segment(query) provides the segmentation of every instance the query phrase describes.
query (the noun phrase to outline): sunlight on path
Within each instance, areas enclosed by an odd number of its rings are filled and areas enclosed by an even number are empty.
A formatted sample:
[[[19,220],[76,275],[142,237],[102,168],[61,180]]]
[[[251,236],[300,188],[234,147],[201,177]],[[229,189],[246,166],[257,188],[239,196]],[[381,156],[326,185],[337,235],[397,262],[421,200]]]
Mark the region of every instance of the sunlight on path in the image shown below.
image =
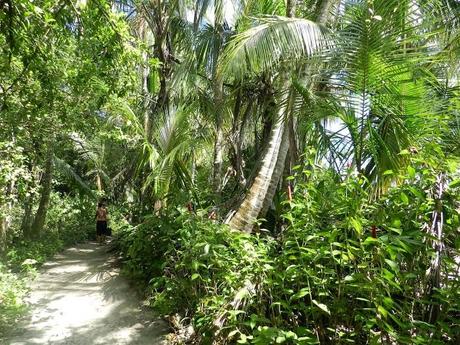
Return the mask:
[[[31,307],[30,317],[22,322],[6,344],[13,345],[53,344],[78,345],[108,344],[115,345],[135,344],[144,345],[164,344],[162,339],[167,330],[164,322],[151,316],[149,312],[141,309],[139,300],[124,278],[119,276],[119,270],[114,266],[112,257],[106,253],[106,247],[99,247],[94,243],[88,243],[71,248],[44,265],[42,272],[32,285],[32,290],[29,300]]]

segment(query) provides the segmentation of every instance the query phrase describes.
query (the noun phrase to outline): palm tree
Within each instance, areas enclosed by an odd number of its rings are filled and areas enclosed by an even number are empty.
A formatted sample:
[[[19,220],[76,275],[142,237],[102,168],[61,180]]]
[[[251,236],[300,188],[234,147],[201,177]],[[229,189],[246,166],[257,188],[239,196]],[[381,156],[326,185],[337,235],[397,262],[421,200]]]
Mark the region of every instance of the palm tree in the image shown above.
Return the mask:
[[[300,125],[306,126],[303,138],[317,138],[318,157],[319,161],[329,161],[329,165],[339,171],[347,165],[358,172],[367,176],[376,195],[385,189],[405,167],[408,161],[406,152],[434,131],[440,120],[436,98],[431,97],[430,85],[436,80],[433,67],[442,59],[443,49],[435,49],[426,43],[433,39],[429,34],[440,22],[433,14],[433,3],[406,1],[363,1],[343,2],[338,10],[342,20],[331,23],[331,31],[325,40],[321,24],[298,18],[262,18],[261,23],[236,36],[230,43],[222,60],[222,73],[239,77],[250,74],[259,74],[265,71],[277,72],[278,86],[278,108],[268,146],[261,161],[259,172],[237,211],[229,216],[228,222],[232,228],[251,232],[255,220],[263,215],[270,203],[282,172],[288,144],[284,121],[289,117],[299,119],[295,133],[301,134]],[[313,74],[312,62],[305,64],[305,58],[320,50],[321,44],[328,49],[322,49],[318,66],[320,72]],[[323,20],[325,11],[338,7],[328,1],[320,2],[317,12],[317,21]],[[293,83],[287,83],[280,61],[296,72]],[[422,75],[424,80],[416,80]]]
[[[312,22],[303,19],[275,17],[266,19],[264,23],[237,36],[230,46],[225,57],[226,64],[223,70],[234,72],[245,67],[253,71],[263,69],[282,57],[279,47],[286,47],[293,42],[302,42],[299,46],[302,55],[310,56],[320,48],[323,36],[321,26]],[[289,76],[287,71],[282,70],[278,76],[281,91],[278,101],[278,109],[273,120],[273,124],[268,141],[267,147],[263,155],[258,172],[243,201],[236,212],[228,217],[228,223],[231,228],[247,232],[251,232],[255,222],[259,216],[264,215],[270,205],[283,172],[287,152],[289,148],[289,129],[286,119],[290,117],[293,109],[293,91],[289,82]],[[294,3],[290,1],[285,13],[290,17],[294,14]],[[256,52],[255,47],[261,48]]]

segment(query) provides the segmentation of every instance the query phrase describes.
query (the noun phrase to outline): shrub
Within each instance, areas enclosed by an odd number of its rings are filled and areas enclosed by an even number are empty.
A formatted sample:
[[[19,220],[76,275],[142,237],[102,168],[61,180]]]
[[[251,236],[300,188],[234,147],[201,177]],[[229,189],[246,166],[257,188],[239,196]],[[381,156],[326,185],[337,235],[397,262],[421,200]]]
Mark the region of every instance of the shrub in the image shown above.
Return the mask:
[[[1,338],[1,334],[5,332],[9,326],[25,312],[26,308],[23,299],[27,291],[25,282],[23,277],[18,277],[18,275],[12,273],[0,262],[0,340]]]
[[[203,212],[193,215],[186,212],[150,218],[141,225],[125,231],[121,237],[121,246],[130,270],[139,272],[145,281],[149,280],[153,307],[165,314],[181,313],[190,317],[200,343],[246,343],[259,344],[282,343],[290,344],[343,343],[370,344],[386,343],[411,344],[455,344],[459,338],[458,326],[460,310],[457,263],[459,244],[457,238],[459,225],[458,202],[458,182],[452,182],[450,188],[439,199],[435,196],[440,173],[422,165],[408,170],[406,175],[400,177],[401,183],[378,198],[368,194],[367,181],[357,175],[350,175],[343,182],[327,171],[308,170],[298,173],[294,200],[285,204],[284,229],[276,239],[266,235],[232,232],[226,226],[204,219]],[[440,285],[433,285],[433,264],[437,254],[437,241],[430,231],[436,211],[444,217],[441,241],[443,245],[440,260]],[[449,179],[444,175],[444,187]]]

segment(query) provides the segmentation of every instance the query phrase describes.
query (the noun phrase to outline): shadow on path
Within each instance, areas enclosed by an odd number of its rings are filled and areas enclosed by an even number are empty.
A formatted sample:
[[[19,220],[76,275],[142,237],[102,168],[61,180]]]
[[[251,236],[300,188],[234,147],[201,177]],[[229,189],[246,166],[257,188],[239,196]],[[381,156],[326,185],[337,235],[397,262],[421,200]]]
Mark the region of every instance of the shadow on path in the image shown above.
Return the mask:
[[[7,341],[6,345],[34,345],[38,344],[93,345],[99,344],[122,345],[149,345],[164,344],[164,336],[167,332],[167,325],[161,320],[152,316],[152,312],[142,309],[140,300],[126,280],[120,276],[113,257],[106,253],[106,247],[91,242],[70,248],[44,265],[38,278],[33,282],[28,300],[31,306],[31,312],[28,318],[22,321]]]

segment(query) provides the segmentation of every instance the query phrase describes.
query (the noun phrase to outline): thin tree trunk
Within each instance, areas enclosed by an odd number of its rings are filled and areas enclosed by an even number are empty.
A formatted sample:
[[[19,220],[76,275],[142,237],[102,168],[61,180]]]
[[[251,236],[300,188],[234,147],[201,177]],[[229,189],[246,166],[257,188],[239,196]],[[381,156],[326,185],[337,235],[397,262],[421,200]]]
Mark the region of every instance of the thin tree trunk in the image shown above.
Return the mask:
[[[214,148],[213,163],[213,188],[217,200],[220,200],[222,187],[222,183],[224,144],[223,121],[224,116],[223,101],[223,95],[224,91],[223,86],[223,79],[217,72],[217,66],[216,64],[219,58],[220,52],[223,47],[222,44],[217,51],[215,57],[212,85],[213,89],[215,110],[216,122],[216,136]],[[222,35],[223,8],[220,3],[214,2],[214,30],[220,35]]]
[[[14,205],[11,196],[15,188],[16,180],[13,176],[7,187],[5,195],[8,201],[6,205],[6,210],[4,215],[0,217],[1,224],[0,225],[0,250],[6,245],[7,234],[11,224],[12,211]],[[14,138],[12,142],[15,142]]]
[[[96,174],[96,182],[97,188],[99,193],[102,193],[103,189],[101,176],[99,172],[97,173]]]
[[[444,245],[442,240],[443,236],[443,225],[444,221],[442,201],[444,193],[445,179],[443,174],[439,174],[436,181],[434,194],[435,208],[432,215],[432,223],[428,231],[433,239],[431,241],[435,254],[431,262],[431,264],[427,274],[428,285],[426,294],[427,296],[426,300],[431,302],[428,306],[425,315],[425,319],[428,323],[435,324],[438,318],[440,311],[440,305],[436,301],[432,301],[435,291],[441,288],[441,258]]]
[[[28,237],[29,237],[31,229],[32,217],[32,208],[34,200],[34,193],[31,193],[30,190],[32,186],[28,185],[29,192],[30,194],[29,195],[25,197],[24,204],[24,212],[21,224],[21,228],[23,236]],[[31,159],[28,164],[28,172],[32,175],[34,170],[35,160]]]
[[[145,50],[142,54],[141,74],[142,85],[141,86],[143,98],[144,126],[144,130],[147,138],[151,138],[151,130],[152,130],[150,102],[149,78],[150,74],[149,59],[149,55]],[[147,27],[144,21],[144,25],[140,28],[140,35],[143,41],[146,43],[148,42],[147,33]]]
[[[216,125],[216,136],[214,145],[213,162],[213,189],[215,194],[217,198],[221,198],[220,197],[222,182],[223,157],[224,147],[223,119],[223,83],[221,77],[216,77],[213,82],[214,100],[215,107]]]
[[[48,145],[46,161],[45,162],[45,170],[42,179],[42,188],[41,190],[39,206],[34,218],[34,220],[31,229],[31,237],[39,237],[43,230],[48,209],[52,187],[53,169],[54,171],[53,161],[53,157],[54,147],[53,143],[49,143]]]
[[[168,83],[171,73],[171,65],[174,60],[171,50],[170,36],[169,32],[170,20],[167,13],[168,6],[164,1],[158,0],[154,3],[142,3],[143,11],[145,14],[145,18],[154,36],[154,56],[157,57],[161,65],[158,69],[159,74],[158,75],[160,86],[156,101],[151,104],[151,109],[149,113],[148,126],[152,126],[152,118],[156,113],[161,112],[168,111],[169,107],[169,92]],[[150,137],[147,137],[150,142],[151,139],[151,131],[149,129]]]
[[[31,229],[32,215],[33,195],[30,195],[25,199],[24,204],[24,213],[23,218],[21,224],[21,228],[22,232],[25,237],[29,237]]]
[[[7,233],[6,226],[6,218],[5,216],[0,214],[0,255],[5,250],[6,246],[6,231]]]
[[[236,176],[237,180],[242,187],[246,184],[246,179],[244,175],[244,164],[242,152],[243,146],[244,132],[247,120],[252,110],[252,103],[249,103],[246,108],[244,114],[240,124],[236,144],[236,156],[235,161]]]

